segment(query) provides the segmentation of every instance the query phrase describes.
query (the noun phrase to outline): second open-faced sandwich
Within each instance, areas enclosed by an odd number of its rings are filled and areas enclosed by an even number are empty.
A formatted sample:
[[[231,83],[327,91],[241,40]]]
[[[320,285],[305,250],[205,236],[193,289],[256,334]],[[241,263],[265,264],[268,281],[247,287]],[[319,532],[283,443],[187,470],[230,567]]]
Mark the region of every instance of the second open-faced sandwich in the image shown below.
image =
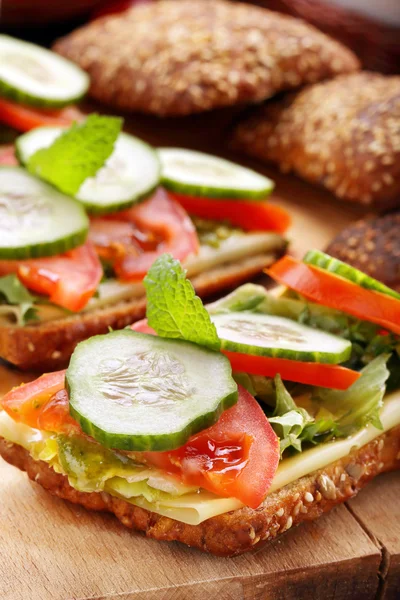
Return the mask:
[[[258,173],[217,157],[182,149],[164,148],[157,151],[137,138],[120,131],[122,119],[92,115],[82,123],[67,129],[52,127],[36,128],[16,140],[16,152],[20,165],[0,167],[0,357],[21,368],[55,369],[66,365],[76,343],[92,335],[123,327],[144,316],[145,306],[143,279],[156,257],[167,251],[184,264],[198,292],[203,295],[233,287],[259,273],[285,251],[286,243],[282,235],[289,225],[289,217],[283,209],[265,200],[273,188],[273,182]]]
[[[67,370],[46,374],[31,383],[13,389],[2,399],[0,417],[0,454],[10,463],[27,472],[29,477],[57,496],[89,508],[114,513],[123,524],[160,540],[177,540],[218,555],[235,555],[257,547],[303,521],[313,519],[356,494],[371,478],[384,471],[400,467],[400,416],[399,371],[400,295],[347,265],[314,250],[301,261],[285,257],[268,272],[288,287],[274,294],[249,283],[205,309],[177,260],[166,254],[158,258],[146,276],[147,319],[128,329],[97,336],[78,344]]]

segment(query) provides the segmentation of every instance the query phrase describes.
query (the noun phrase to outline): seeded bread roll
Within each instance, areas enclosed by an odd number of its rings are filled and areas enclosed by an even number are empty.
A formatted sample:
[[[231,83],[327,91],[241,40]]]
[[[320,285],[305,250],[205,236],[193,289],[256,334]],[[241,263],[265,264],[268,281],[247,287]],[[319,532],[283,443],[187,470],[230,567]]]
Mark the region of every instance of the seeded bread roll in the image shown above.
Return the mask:
[[[301,522],[314,519],[354,496],[373,478],[380,473],[400,468],[400,425],[383,434],[371,442],[325,468],[303,477],[268,496],[259,508],[253,509],[246,507],[211,518],[196,526],[183,523],[148,511],[107,493],[86,493],[77,491],[69,485],[67,477],[57,473],[46,462],[34,460],[25,449],[0,437],[0,454],[7,462],[27,472],[29,478],[54,495],[91,510],[112,512],[126,527],[144,532],[147,537],[167,541],[178,541],[206,552],[221,556],[234,556],[260,547]]]
[[[400,291],[400,212],[394,212],[383,217],[361,220],[346,228],[334,238],[327,248],[327,252],[331,255],[350,264],[394,289]]]
[[[305,83],[318,81],[342,73],[353,72],[359,68],[359,61],[351,51],[302,21],[257,7],[220,0],[169,0],[140,5],[118,16],[109,16],[86,25],[55,43],[54,50],[78,64],[89,73],[91,80],[90,94],[96,99],[118,109],[141,111],[162,116],[191,114],[216,108],[263,100],[282,90],[295,88]]]
[[[354,74],[340,76],[331,81],[310,86],[295,94],[289,94],[283,100],[270,102],[256,110],[239,124],[235,130],[233,142],[234,147],[262,160],[278,163],[283,172],[293,171],[308,181],[321,184],[333,192],[337,197],[367,205],[374,204],[381,210],[400,205],[400,76],[389,77],[374,73],[362,72]]]

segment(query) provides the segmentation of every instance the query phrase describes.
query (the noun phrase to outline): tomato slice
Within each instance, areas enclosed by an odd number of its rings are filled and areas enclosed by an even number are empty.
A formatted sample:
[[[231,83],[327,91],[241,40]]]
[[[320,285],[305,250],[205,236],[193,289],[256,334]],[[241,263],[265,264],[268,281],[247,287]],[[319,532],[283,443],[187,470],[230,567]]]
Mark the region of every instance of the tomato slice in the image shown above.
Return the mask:
[[[368,290],[335,274],[304,263],[291,257],[287,256],[276,263],[266,271],[272,278],[316,303],[350,314],[360,319],[375,323],[392,332],[400,334],[400,301],[379,292]]]
[[[128,247],[125,255],[116,259],[114,265],[115,272],[120,279],[130,281],[138,281],[142,280],[151,266],[158,256],[165,252],[169,252],[177,259],[183,261],[188,255],[198,252],[199,244],[195,227],[183,208],[169,196],[165,190],[159,188],[151,198],[125,211],[120,212],[116,215],[107,217],[110,222],[114,221],[131,223],[140,231],[152,234],[154,240],[159,242],[153,250],[137,253],[137,246],[133,251]],[[112,236],[112,228],[110,224],[110,233]]]
[[[270,377],[280,374],[282,379],[315,386],[343,390],[347,389],[360,377],[360,373],[341,366],[297,361],[244,354],[222,350],[231,363],[233,371],[265,376]],[[148,325],[147,319],[143,319],[131,325],[131,329],[138,332],[156,335],[156,332]]]
[[[220,496],[237,498],[244,504],[256,509],[266,496],[279,464],[279,440],[257,402],[243,387],[239,386],[239,399],[236,405],[224,412],[216,424],[194,436],[181,448],[168,452],[147,452],[142,454],[144,461],[177,476],[186,484],[199,486]]]
[[[284,233],[291,224],[291,219],[289,214],[282,208],[268,202],[252,201],[220,200],[212,198],[196,197],[189,196],[173,193],[172,195],[183,207],[190,214],[206,219],[227,220],[234,225],[238,226],[247,231],[271,231],[279,233]]]
[[[78,311],[84,308],[95,292],[101,279],[103,270],[98,257],[91,243],[87,241],[85,244],[62,255],[51,257],[21,261],[0,261],[0,275],[12,273],[17,273],[18,277],[27,288],[35,292],[49,296],[51,302],[72,311]]]
[[[75,121],[80,121],[86,117],[77,107],[72,105],[61,109],[55,110],[41,109],[13,102],[4,98],[0,98],[0,123],[4,123],[22,132],[28,131],[36,127],[45,126],[69,126]]]
[[[106,2],[93,12],[89,20],[93,20],[107,15],[120,13],[125,11],[131,8],[135,5],[142,4],[146,4],[152,2],[153,0],[113,0]]]
[[[79,426],[69,414],[69,405],[68,394],[64,388],[66,371],[62,370],[44,375],[29,383],[16,387],[3,397],[1,404],[2,408],[16,421],[37,429],[61,433],[81,430]]]
[[[15,166],[19,164],[17,159],[15,156],[15,149],[13,145],[9,146],[5,146],[1,147],[0,154],[0,165]]]

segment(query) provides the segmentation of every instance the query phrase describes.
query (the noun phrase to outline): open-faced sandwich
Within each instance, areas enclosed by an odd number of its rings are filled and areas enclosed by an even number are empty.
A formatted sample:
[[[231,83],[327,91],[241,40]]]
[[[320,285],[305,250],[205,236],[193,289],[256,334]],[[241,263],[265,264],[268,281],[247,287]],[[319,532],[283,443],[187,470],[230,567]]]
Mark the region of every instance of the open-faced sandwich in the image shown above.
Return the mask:
[[[169,252],[184,264],[201,296],[233,287],[259,273],[285,251],[286,243],[282,235],[289,225],[289,216],[282,208],[265,201],[274,184],[258,173],[214,156],[176,148],[164,148],[157,151],[137,138],[120,131],[122,119],[91,115],[84,121],[69,128],[49,127],[36,128],[18,138],[15,147],[20,166],[9,165],[0,167],[0,357],[21,368],[55,369],[66,365],[76,343],[92,335],[123,327],[144,316],[145,306],[143,279],[154,260],[164,252]]]
[[[176,540],[215,554],[234,555],[257,547],[304,520],[313,519],[356,494],[371,478],[384,471],[400,467],[400,395],[394,391],[399,385],[400,296],[372,278],[315,250],[302,261],[284,257],[268,272],[287,287],[276,294],[249,283],[205,309],[177,260],[166,254],[158,258],[146,275],[147,319],[128,329],[94,337],[77,345],[67,370],[46,374],[31,383],[13,389],[3,398],[0,416],[0,451],[3,457],[53,494],[91,509],[113,512],[123,524],[160,540]]]

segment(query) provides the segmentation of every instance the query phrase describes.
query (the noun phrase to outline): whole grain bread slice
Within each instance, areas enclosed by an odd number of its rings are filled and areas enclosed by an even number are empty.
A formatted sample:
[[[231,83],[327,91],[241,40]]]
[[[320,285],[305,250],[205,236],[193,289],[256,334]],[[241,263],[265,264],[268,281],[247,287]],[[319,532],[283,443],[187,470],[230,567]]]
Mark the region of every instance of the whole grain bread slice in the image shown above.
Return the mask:
[[[81,341],[95,335],[107,333],[111,329],[120,329],[144,317],[146,305],[144,297],[88,312],[77,314],[46,322],[24,326],[0,325],[0,357],[23,370],[51,371],[65,367],[76,345]],[[193,277],[192,282],[197,292],[202,298],[224,290],[229,290],[252,278],[274,262],[280,252],[255,255],[232,264],[225,264]]]
[[[105,493],[86,493],[77,491],[69,485],[67,477],[57,473],[46,462],[34,460],[24,448],[0,438],[0,455],[8,462],[26,472],[30,478],[52,494],[91,510],[112,512],[124,526],[143,532],[148,537],[165,541],[178,541],[206,552],[221,556],[234,556],[257,548],[304,521],[314,520],[337,505],[353,497],[373,478],[383,472],[400,468],[400,426],[396,426],[364,446],[325,468],[303,477],[268,496],[259,509],[242,508],[207,520],[196,526],[183,523],[148,511]]]

